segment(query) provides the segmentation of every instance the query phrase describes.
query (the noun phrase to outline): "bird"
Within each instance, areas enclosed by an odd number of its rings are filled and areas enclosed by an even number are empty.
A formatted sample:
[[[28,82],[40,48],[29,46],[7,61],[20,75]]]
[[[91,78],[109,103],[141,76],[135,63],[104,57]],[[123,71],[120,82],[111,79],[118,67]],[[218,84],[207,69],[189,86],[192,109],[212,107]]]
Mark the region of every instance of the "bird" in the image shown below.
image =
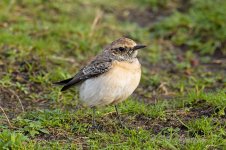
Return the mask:
[[[92,127],[96,128],[95,116],[95,112],[96,108],[114,104],[117,117],[122,126],[122,123],[117,106],[121,102],[127,99],[135,90],[138,86],[141,78],[141,65],[137,57],[138,50],[147,47],[142,44],[138,44],[130,38],[122,37],[109,44],[103,48],[102,52],[99,54],[91,61],[85,66],[81,68],[75,76],[65,80],[54,83],[54,84],[64,86],[60,91],[64,91],[74,86],[79,86],[79,99],[87,106],[93,109],[92,122]]]

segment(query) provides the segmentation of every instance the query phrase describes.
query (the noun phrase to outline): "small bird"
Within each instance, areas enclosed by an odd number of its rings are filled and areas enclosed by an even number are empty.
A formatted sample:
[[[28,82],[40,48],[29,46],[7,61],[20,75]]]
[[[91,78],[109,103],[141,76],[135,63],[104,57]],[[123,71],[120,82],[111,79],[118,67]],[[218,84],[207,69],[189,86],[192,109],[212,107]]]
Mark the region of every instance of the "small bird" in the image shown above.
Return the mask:
[[[136,50],[146,47],[145,45],[137,44],[132,40],[128,38],[123,37],[114,41],[110,44],[105,47],[102,52],[98,55],[87,65],[80,70],[74,77],[61,81],[55,83],[55,84],[64,86],[60,91],[64,91],[75,85],[79,85],[79,93],[81,101],[93,109],[93,116],[92,123],[94,128],[96,126],[95,119],[95,111],[96,107],[106,106],[111,104],[115,106],[116,113],[121,125],[122,125],[121,119],[118,112],[117,104],[127,99],[134,91],[137,87],[140,81],[141,75],[141,66],[137,58],[138,51]]]

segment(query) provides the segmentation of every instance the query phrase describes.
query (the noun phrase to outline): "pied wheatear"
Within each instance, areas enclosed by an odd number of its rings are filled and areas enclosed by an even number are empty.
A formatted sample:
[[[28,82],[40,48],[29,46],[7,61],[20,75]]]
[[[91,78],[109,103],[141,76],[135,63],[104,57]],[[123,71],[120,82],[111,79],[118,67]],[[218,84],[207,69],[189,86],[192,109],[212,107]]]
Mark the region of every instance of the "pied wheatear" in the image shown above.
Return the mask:
[[[89,107],[93,108],[93,126],[95,126],[95,108],[100,106],[104,106],[112,104],[115,105],[116,114],[121,124],[122,124],[117,108],[117,104],[127,99],[134,91],[137,87],[140,81],[141,75],[141,66],[137,58],[138,49],[144,48],[145,46],[140,44],[136,44],[133,40],[124,37],[119,39],[118,39],[105,47],[101,54],[97,55],[89,64],[81,69],[74,77],[56,83],[54,84],[63,85],[62,91],[64,91],[71,87],[79,84],[80,88],[79,92],[81,101],[85,103]]]

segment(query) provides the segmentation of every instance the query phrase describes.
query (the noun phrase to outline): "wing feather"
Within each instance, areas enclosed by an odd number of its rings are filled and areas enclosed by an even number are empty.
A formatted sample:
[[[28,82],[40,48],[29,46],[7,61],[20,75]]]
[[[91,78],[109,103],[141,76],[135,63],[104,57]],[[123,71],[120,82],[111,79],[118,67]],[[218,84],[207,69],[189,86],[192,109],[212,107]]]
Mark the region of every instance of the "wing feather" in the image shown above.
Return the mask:
[[[86,80],[87,79],[91,78],[96,77],[108,71],[112,66],[112,61],[109,57],[105,57],[102,55],[103,56],[98,56],[89,64],[83,68],[72,78],[65,80],[64,81],[69,81],[63,85],[65,86],[61,89],[61,91],[65,91],[66,90],[72,86],[73,86]],[[62,80],[62,82],[61,81],[57,83],[61,83],[63,82]]]

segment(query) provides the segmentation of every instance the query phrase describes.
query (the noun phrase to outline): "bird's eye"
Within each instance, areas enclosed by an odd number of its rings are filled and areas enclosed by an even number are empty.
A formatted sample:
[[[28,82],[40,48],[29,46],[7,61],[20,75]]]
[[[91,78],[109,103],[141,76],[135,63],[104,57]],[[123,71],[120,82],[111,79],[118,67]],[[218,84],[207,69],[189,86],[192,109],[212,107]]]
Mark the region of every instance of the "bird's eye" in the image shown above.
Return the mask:
[[[124,51],[126,49],[124,47],[120,47],[118,48],[120,51]]]

